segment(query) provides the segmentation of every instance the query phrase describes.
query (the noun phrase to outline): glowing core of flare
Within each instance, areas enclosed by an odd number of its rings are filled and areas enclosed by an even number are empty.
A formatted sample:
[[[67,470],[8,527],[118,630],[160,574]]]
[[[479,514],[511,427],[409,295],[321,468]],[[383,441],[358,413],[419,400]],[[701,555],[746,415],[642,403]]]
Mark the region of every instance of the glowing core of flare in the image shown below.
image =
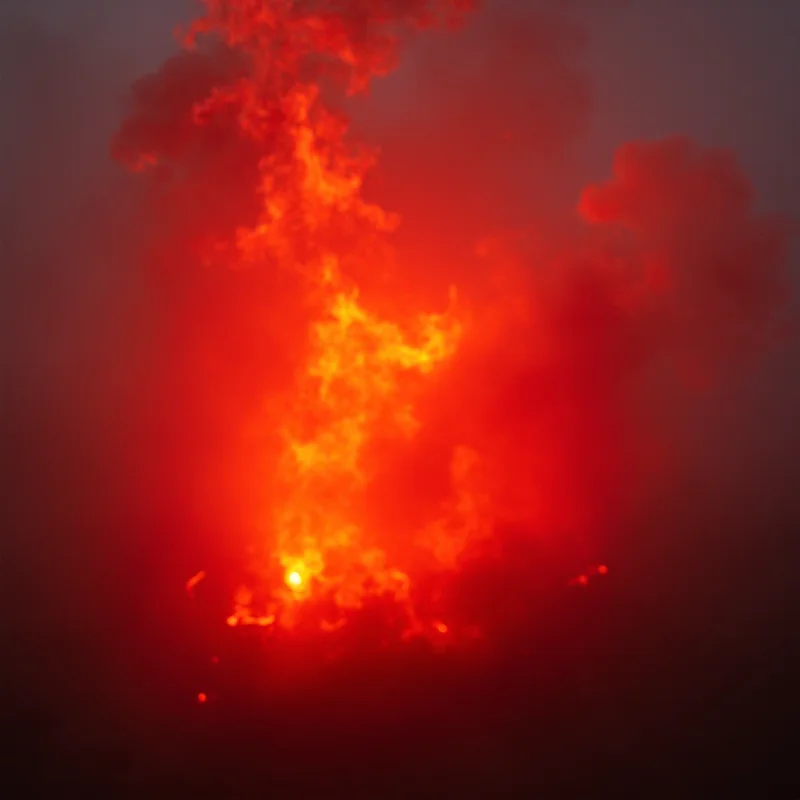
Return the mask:
[[[293,588],[300,588],[303,584],[303,579],[301,575],[298,571],[291,571],[287,576],[286,580],[289,586]]]
[[[264,607],[256,606],[253,592],[244,587],[238,594],[227,625],[291,626],[300,618],[299,603],[328,600],[341,611],[360,607],[368,596],[390,596],[405,603],[409,596],[409,576],[390,562],[386,552],[363,525],[365,495],[372,476],[370,457],[372,442],[412,438],[424,422],[416,415],[417,390],[460,346],[464,322],[459,318],[454,287],[446,311],[385,317],[364,301],[351,269],[375,264],[376,237],[397,227],[396,217],[362,198],[361,188],[372,161],[349,147],[346,140],[347,125],[328,109],[317,85],[303,80],[303,64],[310,46],[330,56],[328,38],[309,31],[327,30],[328,19],[289,3],[206,2],[207,14],[190,27],[189,47],[197,36],[217,31],[232,47],[241,47],[253,60],[253,72],[232,85],[217,87],[194,107],[194,123],[201,125],[238,105],[237,125],[244,136],[260,144],[268,143],[270,154],[259,162],[259,188],[265,202],[256,224],[239,229],[236,236],[237,261],[254,266],[275,263],[301,273],[314,312],[307,325],[307,344],[277,432],[281,441],[273,477],[277,496],[271,508],[264,558],[265,574],[280,565],[283,585],[271,591]],[[448,555],[461,551],[461,531],[473,530],[474,504],[459,503],[447,509]],[[365,49],[362,83],[385,72],[384,63],[373,62]],[[281,59],[261,43],[265,30],[280,43]],[[346,41],[334,54],[347,65],[355,58]],[[344,624],[344,618],[323,620],[333,630]],[[267,8],[268,23],[251,8]]]

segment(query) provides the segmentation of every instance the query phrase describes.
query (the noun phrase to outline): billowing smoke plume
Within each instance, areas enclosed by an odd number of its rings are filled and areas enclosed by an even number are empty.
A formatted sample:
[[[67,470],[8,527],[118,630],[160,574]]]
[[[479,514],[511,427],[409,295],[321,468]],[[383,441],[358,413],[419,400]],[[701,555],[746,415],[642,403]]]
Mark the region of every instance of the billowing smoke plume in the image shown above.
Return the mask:
[[[755,214],[752,188],[732,155],[678,137],[620,146],[610,179],[569,198],[568,159],[572,142],[587,127],[592,95],[579,61],[586,41],[578,6],[538,3],[523,12],[498,4],[472,11],[451,3],[253,4],[214,1],[190,31],[192,47],[133,85],[131,110],[113,141],[113,156],[135,170],[147,170],[157,230],[149,259],[171,320],[160,381],[172,441],[163,460],[166,486],[206,522],[210,539],[193,543],[199,558],[235,558],[281,491],[269,477],[272,434],[283,422],[264,410],[267,397],[288,389],[307,348],[306,328],[314,313],[303,271],[333,256],[372,308],[390,317],[428,309],[454,285],[469,318],[459,351],[420,406],[420,427],[410,445],[372,451],[370,525],[385,532],[397,554],[448,505],[450,492],[467,492],[492,522],[462,521],[465,553],[488,531],[536,542],[536,568],[544,574],[569,551],[571,568],[600,559],[599,546],[669,463],[669,431],[653,422],[666,397],[713,384],[754,359],[775,341],[775,320],[787,298],[788,223]],[[297,172],[298,138],[306,127],[323,161],[319,192],[344,192],[334,211],[309,211],[308,163]],[[479,454],[468,488],[452,485],[461,451]],[[389,78],[383,97],[379,82],[407,57],[411,69]],[[443,24],[460,29],[411,35]],[[286,574],[300,585],[303,570]]]

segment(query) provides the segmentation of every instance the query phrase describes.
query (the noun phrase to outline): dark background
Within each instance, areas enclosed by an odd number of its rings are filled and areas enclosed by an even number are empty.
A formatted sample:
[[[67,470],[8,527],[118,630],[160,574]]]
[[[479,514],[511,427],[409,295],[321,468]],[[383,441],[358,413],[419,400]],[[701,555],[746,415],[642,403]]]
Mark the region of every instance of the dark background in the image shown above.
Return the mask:
[[[3,382],[2,676],[4,735],[0,776],[13,796],[78,789],[111,795],[152,796],[305,796],[322,791],[386,797],[445,792],[467,796],[612,797],[709,797],[737,789],[743,797],[793,798],[800,792],[792,756],[797,715],[793,687],[798,608],[795,592],[799,518],[797,341],[790,341],[741,380],[674,409],[676,418],[664,421],[681,441],[685,469],[648,498],[608,546],[609,580],[583,595],[554,596],[529,633],[497,638],[490,657],[430,662],[424,655],[343,668],[274,695],[237,697],[236,687],[257,684],[243,673],[219,678],[228,702],[197,706],[193,693],[203,687],[204,644],[193,641],[190,612],[175,612],[188,565],[164,563],[159,545],[177,525],[215,536],[187,514],[171,515],[164,488],[147,482],[145,439],[161,437],[145,412],[153,402],[141,377],[158,350],[160,313],[140,273],[140,186],[107,159],[108,141],[121,115],[125,87],[172,52],[171,28],[188,16],[184,2],[4,2],[0,24]],[[613,148],[621,141],[679,131],[736,150],[757,188],[763,209],[798,214],[796,39],[800,22],[796,3],[631,0],[615,9],[585,11],[591,42],[587,60],[593,88],[591,121],[555,181],[565,194],[606,173]],[[375,100],[400,118],[411,99],[412,63]]]

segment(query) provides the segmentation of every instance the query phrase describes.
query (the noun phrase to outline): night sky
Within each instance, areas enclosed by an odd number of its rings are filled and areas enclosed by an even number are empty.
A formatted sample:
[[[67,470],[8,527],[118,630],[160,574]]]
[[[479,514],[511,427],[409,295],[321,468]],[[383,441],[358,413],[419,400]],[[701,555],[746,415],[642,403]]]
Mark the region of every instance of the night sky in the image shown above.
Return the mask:
[[[109,765],[107,788],[137,761],[126,752],[146,739],[132,709],[145,685],[126,693],[146,648],[169,633],[147,634],[148,617],[160,603],[157,582],[172,575],[151,532],[163,522],[163,505],[142,506],[137,497],[164,489],[147,481],[138,441],[160,435],[140,412],[155,402],[140,379],[158,347],[162,312],[147,293],[138,246],[140,186],[108,158],[110,137],[120,120],[127,86],[174,51],[172,30],[192,9],[186,0],[0,0],[0,122],[3,361],[2,414],[5,510],[2,536],[5,726],[16,745],[6,750],[7,774],[21,781],[7,796],[29,796],[35,783],[31,775],[54,766],[56,791],[76,785],[64,764],[85,760]],[[626,756],[641,775],[667,775],[673,746],[678,763],[670,782],[637,797],[712,797],[712,786],[737,787],[736,761],[753,778],[746,796],[787,799],[800,796],[800,786],[778,750],[791,748],[785,733],[798,719],[789,688],[798,629],[795,587],[800,544],[800,377],[800,296],[796,279],[785,343],[741,379],[674,407],[663,425],[676,433],[685,464],[679,475],[646,500],[634,521],[609,542],[609,562],[627,570],[626,587],[604,604],[609,646],[639,652],[632,673],[671,664],[658,678],[634,677],[662,697],[656,703],[646,691],[625,735],[661,743]],[[760,209],[800,216],[798,56],[800,5],[792,0],[622,0],[601,4],[578,0],[591,39],[583,61],[592,86],[590,118],[568,149],[525,173],[560,197],[576,197],[581,184],[605,177],[619,142],[679,132],[735,150],[757,189]],[[417,52],[372,98],[388,126],[414,109]],[[143,612],[136,594],[120,588],[138,580],[153,582],[155,597]],[[586,795],[561,789],[543,797],[621,796],[610,783]],[[669,711],[703,706],[709,691],[709,717]],[[129,796],[161,796],[156,789],[146,792],[128,776]],[[507,756],[513,772],[525,759]]]

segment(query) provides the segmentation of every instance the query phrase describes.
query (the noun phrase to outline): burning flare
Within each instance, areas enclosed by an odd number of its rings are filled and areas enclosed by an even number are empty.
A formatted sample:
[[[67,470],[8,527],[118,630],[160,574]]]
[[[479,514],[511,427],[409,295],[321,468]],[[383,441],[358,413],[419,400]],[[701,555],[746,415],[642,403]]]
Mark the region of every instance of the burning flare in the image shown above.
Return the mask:
[[[455,352],[464,328],[457,315],[455,288],[444,313],[425,313],[399,320],[383,318],[366,306],[351,275],[365,268],[379,272],[389,253],[376,237],[395,228],[398,219],[362,199],[361,188],[372,158],[347,146],[347,123],[327,107],[319,86],[327,76],[342,80],[350,93],[365,89],[371,78],[390,70],[402,32],[454,18],[462,10],[458,2],[399,3],[357,25],[358,16],[327,2],[206,0],[206,14],[190,26],[185,44],[195,48],[199,36],[213,35],[244,56],[248,67],[237,80],[217,87],[193,108],[193,124],[208,125],[219,119],[233,119],[242,137],[265,147],[259,166],[259,193],[264,202],[256,225],[238,229],[230,266],[297,270],[302,275],[315,319],[309,324],[307,356],[300,368],[280,433],[282,442],[275,480],[279,493],[266,526],[270,532],[262,572],[265,586],[241,587],[228,625],[293,626],[301,623],[305,609],[314,608],[314,620],[329,630],[344,624],[346,611],[360,607],[368,597],[390,597],[399,602],[408,601],[410,576],[390,562],[375,533],[366,529],[361,519],[371,476],[365,453],[373,438],[413,437],[421,425],[415,414],[415,397],[424,380]],[[158,163],[154,154],[137,158],[137,168]],[[432,629],[443,633],[448,627],[439,621]],[[190,593],[198,578],[186,585]]]
[[[507,158],[514,172],[529,154],[506,141],[501,153],[489,151],[494,131],[515,116],[550,140],[573,124],[521,92],[519,59],[535,54],[530,69],[555,74],[565,93],[573,83],[569,57],[575,39],[566,4],[538,4],[527,25],[503,24],[490,48],[491,105],[444,104],[438,151],[423,120],[398,165],[416,164],[419,174],[397,177],[393,197],[406,198],[406,215],[435,214],[440,202],[449,212],[432,227],[462,228],[420,245],[424,254],[463,240],[484,241],[475,270],[459,269],[459,285],[435,311],[412,299],[413,313],[376,292],[395,264],[387,240],[400,221],[362,193],[376,154],[354,145],[340,105],[394,67],[401,45],[418,29],[457,22],[471,4],[455,0],[205,0],[205,14],[185,34],[186,52],[134,86],[135,112],[120,126],[114,152],[132,168],[151,170],[177,252],[204,266],[198,317],[215,305],[202,291],[219,285],[207,275],[223,264],[238,271],[236,278],[257,274],[301,290],[285,308],[269,294],[263,328],[284,334],[294,371],[265,390],[267,407],[255,427],[276,434],[264,448],[263,495],[270,505],[250,514],[249,526],[259,538],[245,584],[234,594],[228,625],[338,631],[366,607],[389,608],[405,633],[449,638],[490,606],[500,618],[504,599],[531,606],[532,571],[542,562],[545,584],[586,587],[608,572],[605,565],[588,567],[592,534],[613,529],[620,513],[645,486],[642,474],[660,471],[670,432],[660,429],[665,413],[637,414],[643,404],[659,410],[681,382],[704,385],[772,345],[776,313],[786,302],[789,227],[784,220],[756,215],[752,188],[731,153],[703,148],[683,137],[625,145],[618,151],[611,180],[586,188],[570,223],[497,233],[486,212],[495,205],[501,230],[508,213],[488,174],[464,177],[468,166]],[[461,604],[475,584],[440,581],[477,550],[502,550],[502,572]],[[235,332],[219,351],[238,354],[238,334],[261,333],[262,315],[240,326],[220,313]],[[416,473],[380,494],[413,443]],[[402,278],[414,286],[427,259],[407,258]],[[188,580],[190,597],[212,581],[212,568]],[[236,282],[232,308],[253,311],[237,292],[261,283]],[[299,317],[303,347],[295,348],[293,327]],[[214,394],[203,366],[198,368],[201,384]],[[543,43],[553,63],[538,61]],[[572,98],[584,109],[582,84]],[[474,301],[467,319],[464,296]],[[227,324],[212,331],[227,338]]]

